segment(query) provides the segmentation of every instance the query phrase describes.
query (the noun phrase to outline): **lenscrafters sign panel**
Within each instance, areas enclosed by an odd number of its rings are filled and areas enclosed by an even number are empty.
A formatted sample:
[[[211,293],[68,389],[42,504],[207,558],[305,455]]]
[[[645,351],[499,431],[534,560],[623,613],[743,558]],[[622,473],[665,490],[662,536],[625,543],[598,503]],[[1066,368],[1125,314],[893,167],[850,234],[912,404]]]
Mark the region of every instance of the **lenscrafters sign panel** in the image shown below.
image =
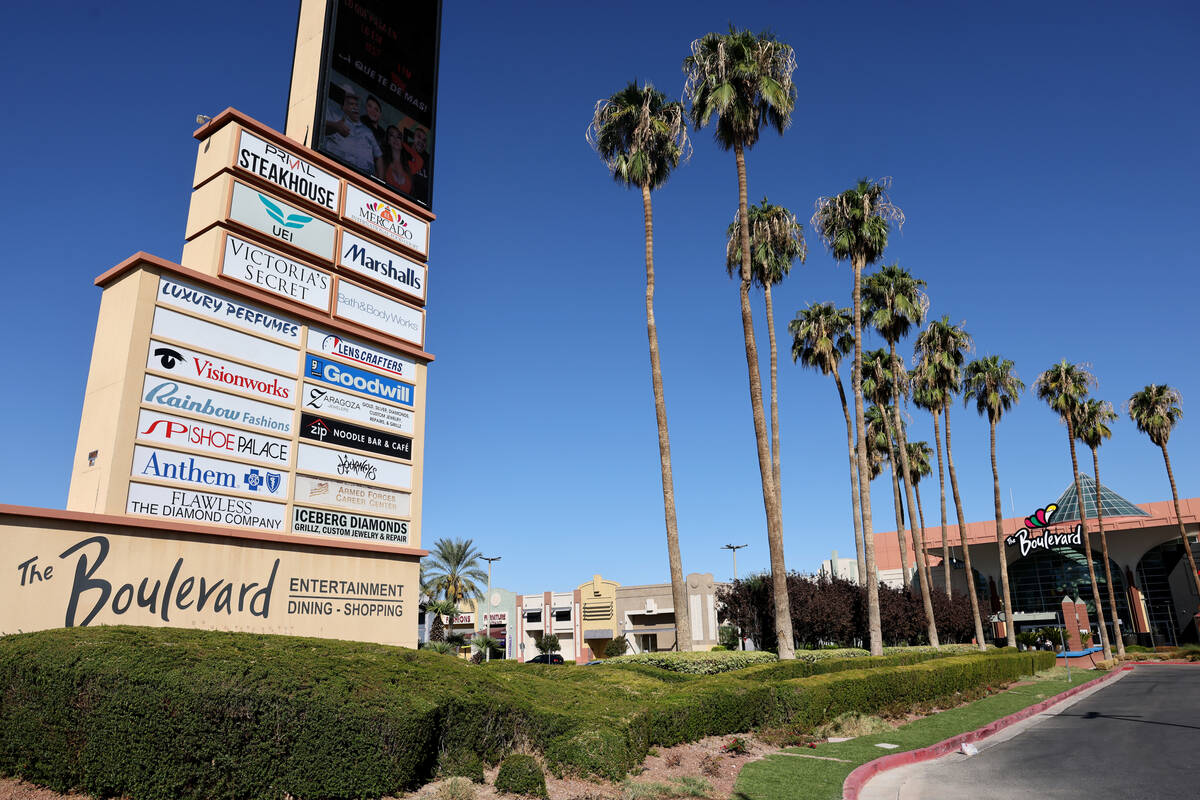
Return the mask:
[[[384,183],[397,192],[427,208],[431,207],[435,117],[441,4],[439,0],[328,0],[322,64],[313,130],[316,149],[346,165]]]
[[[349,639],[415,647],[418,564],[416,554],[407,555],[242,541],[211,535],[174,532],[106,522],[60,521],[0,513],[0,551],[11,568],[0,581],[0,633],[115,624],[185,627]]]

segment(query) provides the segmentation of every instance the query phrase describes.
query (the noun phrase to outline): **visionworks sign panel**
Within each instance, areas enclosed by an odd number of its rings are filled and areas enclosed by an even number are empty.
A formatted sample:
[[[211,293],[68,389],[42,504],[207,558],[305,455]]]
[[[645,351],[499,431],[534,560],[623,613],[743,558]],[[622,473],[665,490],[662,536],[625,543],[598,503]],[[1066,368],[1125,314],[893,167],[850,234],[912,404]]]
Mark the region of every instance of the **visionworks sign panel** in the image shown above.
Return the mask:
[[[326,261],[333,262],[335,255],[335,226],[315,218],[309,213],[278,200],[237,181],[233,181],[229,219],[250,227],[278,241],[284,242],[308,252]]]
[[[169,372],[176,377],[228,389],[240,391],[258,398],[281,402],[293,401],[296,379],[278,375],[230,361],[217,356],[209,356],[178,345],[170,345],[151,339],[148,350],[147,369]]]

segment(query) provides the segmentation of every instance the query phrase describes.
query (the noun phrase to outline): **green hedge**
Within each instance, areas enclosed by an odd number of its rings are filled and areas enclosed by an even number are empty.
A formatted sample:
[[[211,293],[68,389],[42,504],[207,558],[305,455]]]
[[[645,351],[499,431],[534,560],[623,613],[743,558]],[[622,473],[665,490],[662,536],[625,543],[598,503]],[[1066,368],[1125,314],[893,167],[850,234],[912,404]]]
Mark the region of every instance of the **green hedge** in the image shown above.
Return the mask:
[[[503,760],[495,780],[495,788],[500,791],[523,796],[543,798],[548,797],[543,771],[536,759],[529,755],[513,754]]]
[[[812,664],[768,664],[719,675],[697,676],[632,663],[619,668],[493,664],[485,668],[431,652],[348,642],[171,629],[100,627],[0,637],[0,773],[20,776],[59,791],[80,789],[94,796],[123,796],[139,800],[178,798],[380,797],[419,786],[438,773],[477,773],[475,764],[458,764],[462,754],[473,753],[494,764],[519,747],[539,751],[555,772],[618,778],[644,759],[649,747],[747,731],[766,725],[806,728],[849,710],[867,713],[1002,683],[1053,664],[1054,654],[1006,652],[937,658],[910,665],[896,665],[921,654],[835,660]]]
[[[641,664],[676,672],[708,675],[735,670],[739,670],[757,664],[777,661],[777,656],[772,653],[760,651],[708,651],[688,652],[660,652],[633,654],[606,659],[604,664]]]
[[[871,669],[879,667],[902,666],[914,664],[934,659],[960,655],[982,655],[981,651],[972,646],[967,652],[944,649],[940,651],[929,647],[899,648],[885,648],[885,655],[874,657],[868,655],[826,659],[785,661],[751,667],[737,672],[738,679],[757,681],[776,681],[850,670]],[[829,652],[840,653],[845,651],[838,650]]]

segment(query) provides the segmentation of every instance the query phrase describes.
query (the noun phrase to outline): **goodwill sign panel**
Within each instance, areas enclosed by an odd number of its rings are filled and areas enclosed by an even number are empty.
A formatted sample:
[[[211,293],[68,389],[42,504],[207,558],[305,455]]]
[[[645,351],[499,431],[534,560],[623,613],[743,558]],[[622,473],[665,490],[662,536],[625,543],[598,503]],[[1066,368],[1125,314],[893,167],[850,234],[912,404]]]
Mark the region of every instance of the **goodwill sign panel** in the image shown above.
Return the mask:
[[[335,316],[357,323],[390,336],[404,340],[420,346],[424,345],[424,312],[346,281],[340,278],[337,285],[337,298],[334,311]]]
[[[370,372],[312,355],[307,355],[306,377],[338,387],[342,387],[366,394],[390,402],[412,407],[414,403],[414,389],[412,385]]]
[[[294,400],[295,378],[282,376],[188,349],[180,345],[169,345],[152,339],[149,344],[146,368],[170,373],[175,377],[221,388],[236,390],[263,399],[279,402],[289,402]]]
[[[292,431],[294,413],[289,409],[219,392],[153,375],[146,375],[143,383],[142,402],[155,407],[192,413],[217,421],[235,423],[289,436]]]
[[[282,531],[285,521],[285,506],[280,503],[226,496],[156,485],[130,483],[126,507],[126,513],[178,521],[212,524],[276,531]]]
[[[333,225],[316,218],[307,212],[275,199],[235,180],[232,185],[229,219],[242,224],[273,238],[313,254],[326,261],[332,262],[336,254],[334,245],[336,229]]]
[[[227,234],[220,270],[221,274],[268,292],[322,311],[328,311],[332,279],[329,274],[300,263],[268,249],[245,241],[231,234]]]
[[[288,151],[274,144],[262,140],[243,129],[240,134],[236,166],[241,169],[260,177],[291,194],[308,200],[335,214],[340,200],[340,179]]]
[[[249,332],[281,340],[296,346],[300,345],[301,327],[298,323],[269,311],[246,304],[222,294],[164,276],[160,278],[157,300],[160,304],[195,313]]]
[[[313,547],[251,547],[223,536],[157,532],[100,523],[51,526],[30,524],[26,517],[0,516],[0,558],[16,566],[0,584],[0,633],[115,624],[184,627],[347,639],[416,647],[416,628],[407,603],[418,582],[416,558]]]
[[[172,482],[234,491],[254,493],[266,497],[287,499],[288,473],[204,456],[184,454],[147,446],[135,445],[131,475],[135,478],[153,478]]]
[[[296,375],[298,363],[297,351],[279,344],[251,336],[162,307],[155,309],[152,333],[158,336],[172,339],[207,350],[236,356],[238,359],[258,364],[284,374]]]

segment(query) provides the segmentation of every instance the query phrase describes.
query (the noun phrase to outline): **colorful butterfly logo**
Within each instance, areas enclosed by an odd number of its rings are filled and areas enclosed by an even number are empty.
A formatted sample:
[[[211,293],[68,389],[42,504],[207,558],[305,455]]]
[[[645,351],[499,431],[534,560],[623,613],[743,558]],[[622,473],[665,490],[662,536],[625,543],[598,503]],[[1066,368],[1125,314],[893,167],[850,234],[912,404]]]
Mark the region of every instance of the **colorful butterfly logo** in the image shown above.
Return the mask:
[[[1024,519],[1026,527],[1030,529],[1045,528],[1049,526],[1051,518],[1058,508],[1057,504],[1052,503],[1044,508],[1039,508],[1035,513]]]

